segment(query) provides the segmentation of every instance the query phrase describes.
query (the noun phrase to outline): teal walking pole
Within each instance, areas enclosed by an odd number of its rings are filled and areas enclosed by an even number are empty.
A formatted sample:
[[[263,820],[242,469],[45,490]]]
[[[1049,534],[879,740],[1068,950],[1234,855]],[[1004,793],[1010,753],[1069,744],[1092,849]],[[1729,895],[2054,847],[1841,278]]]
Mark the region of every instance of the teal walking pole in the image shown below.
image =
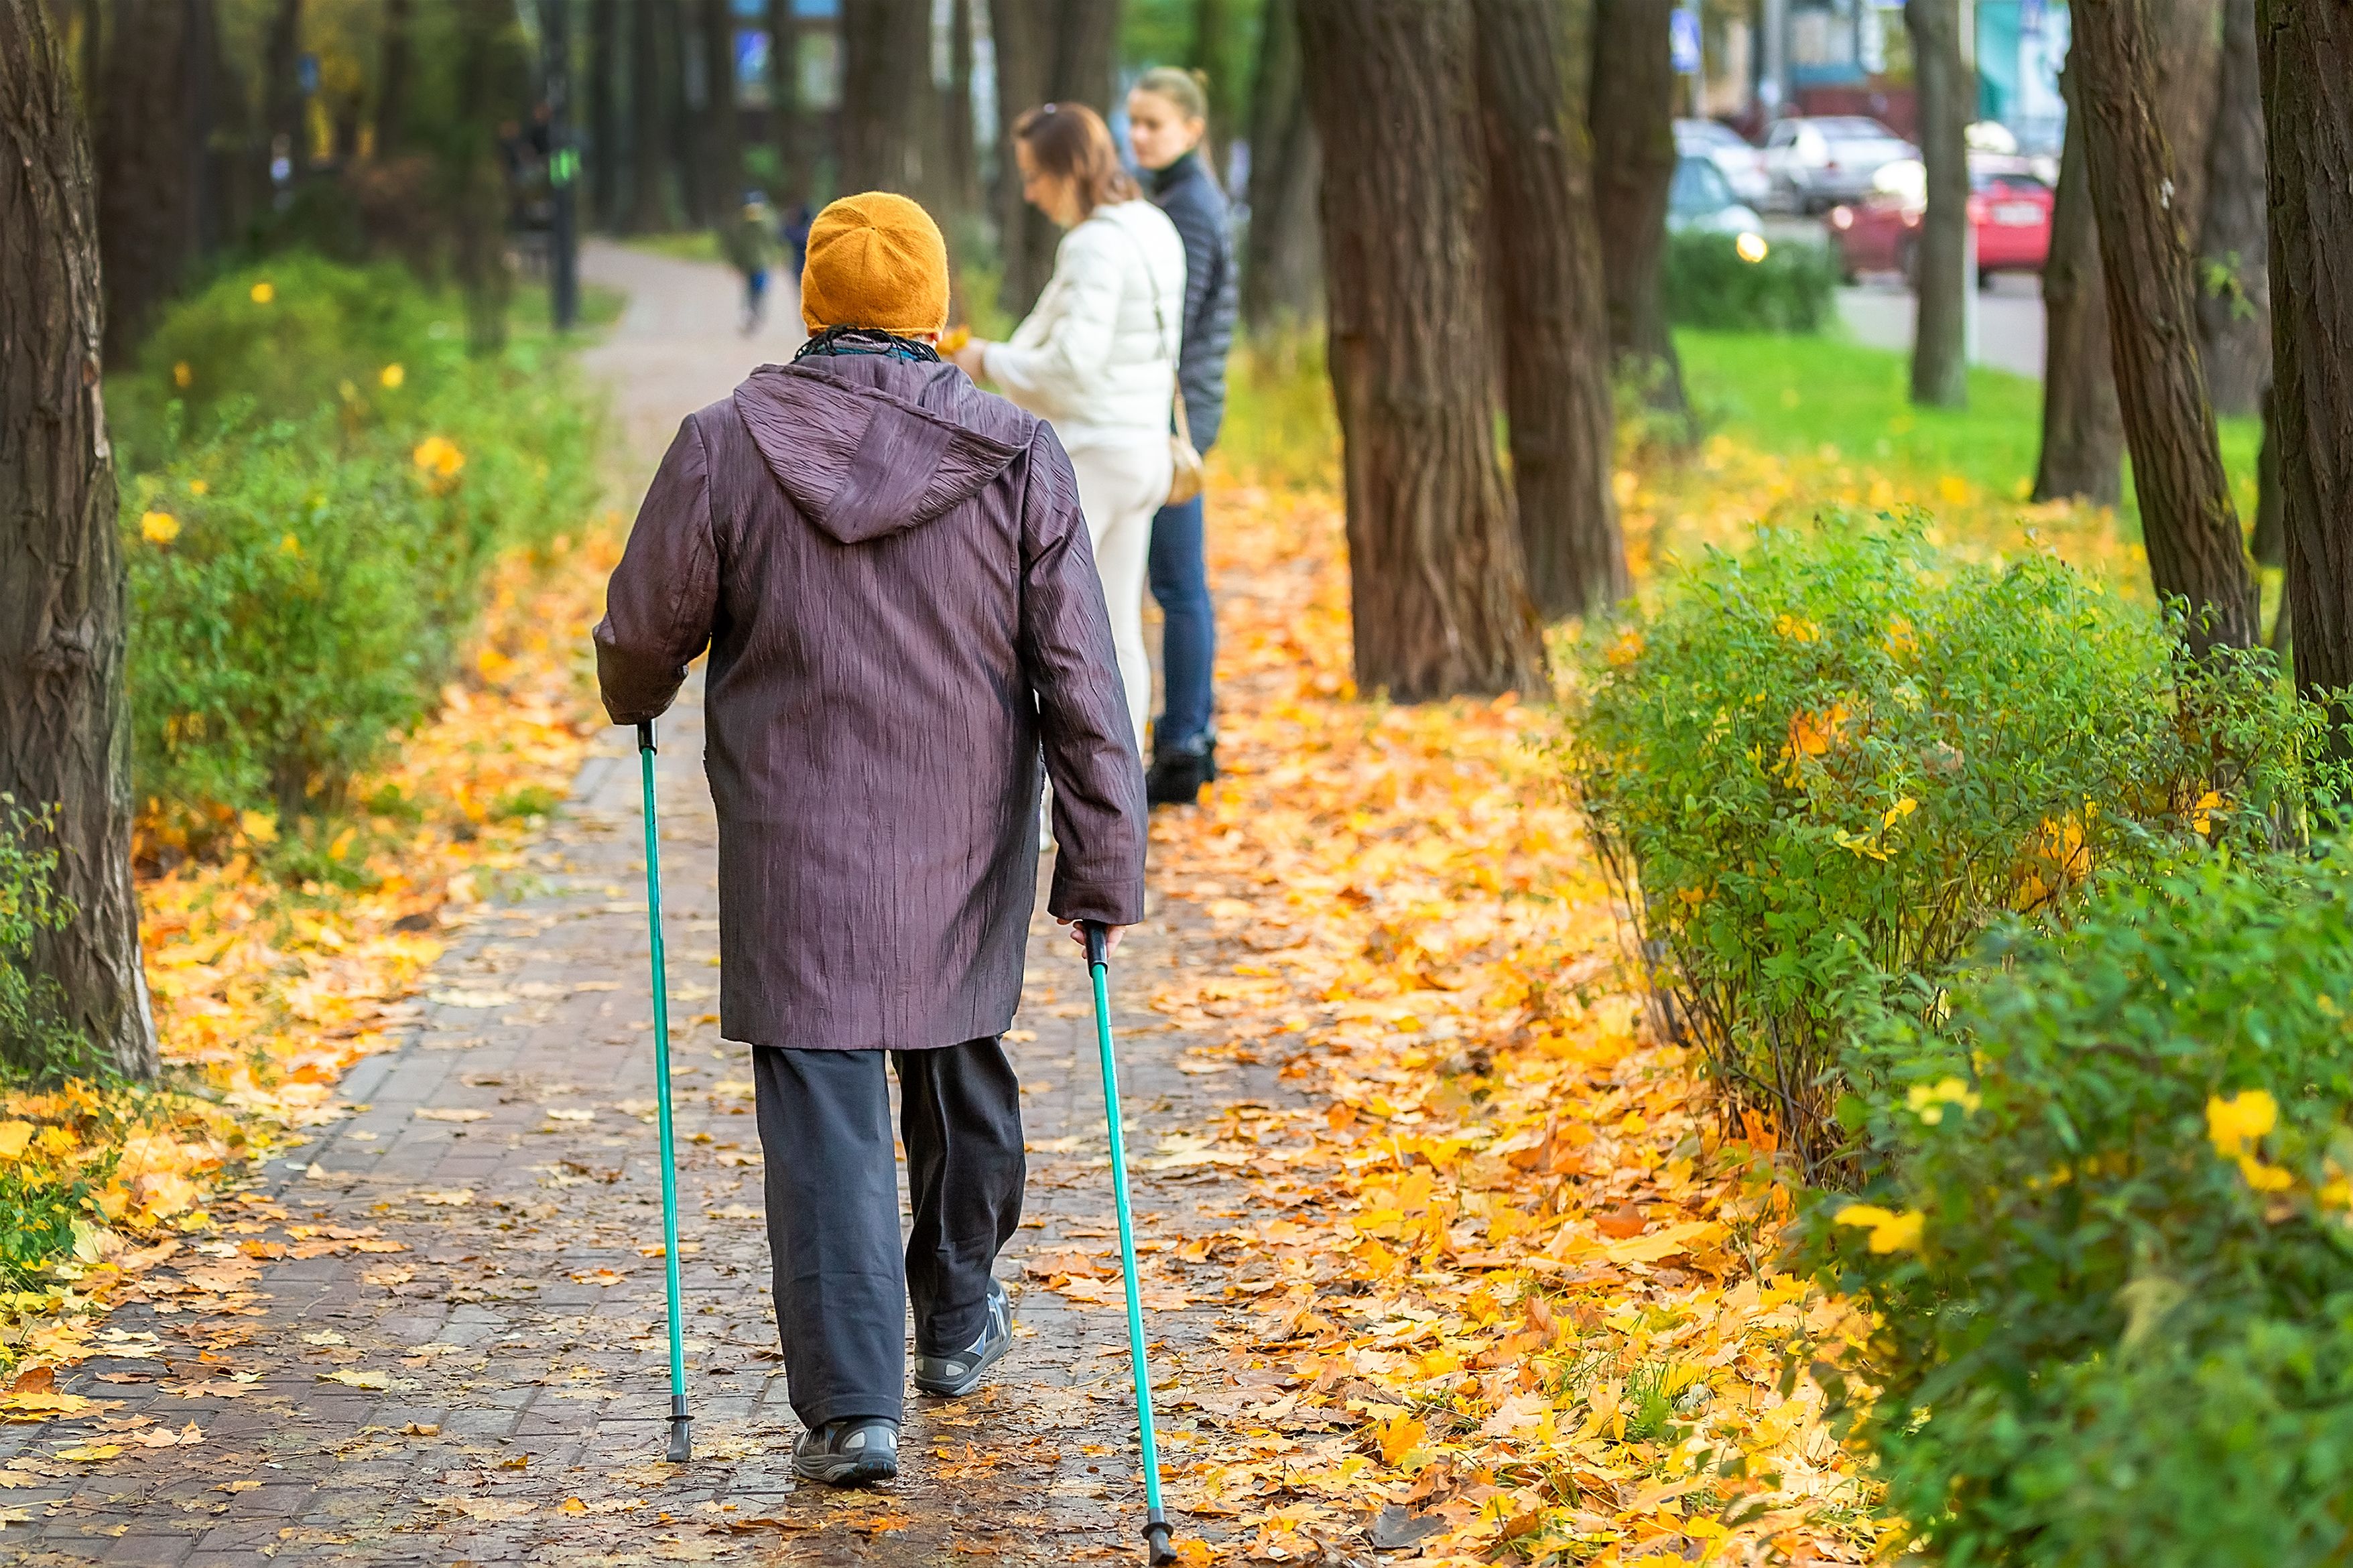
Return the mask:
[[[1157,1568],[1176,1563],[1162,1500],[1144,1322],[1140,1296],[1107,985],[1108,934],[1103,924],[1082,922],[1087,955],[1092,978],[1127,1313],[1127,1325],[1138,1413],[1141,1455],[1147,1508],[1145,1530],[1148,1563]]]
[[[671,1100],[666,983],[666,957],[663,939],[654,775],[656,750],[651,721],[636,726],[641,763],[656,1070],[659,1083],[658,1111],[671,1395],[670,1431],[668,1461],[683,1464],[691,1458],[691,1425],[686,1391],[681,1299],[675,1144]]]

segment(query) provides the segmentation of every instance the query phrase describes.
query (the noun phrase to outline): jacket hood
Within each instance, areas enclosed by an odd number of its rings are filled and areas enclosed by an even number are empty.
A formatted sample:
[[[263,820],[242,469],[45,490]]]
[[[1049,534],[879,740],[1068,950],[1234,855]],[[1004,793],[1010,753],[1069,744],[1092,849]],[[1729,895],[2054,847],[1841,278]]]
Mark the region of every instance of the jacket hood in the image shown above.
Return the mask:
[[[771,472],[803,516],[842,543],[859,543],[924,524],[973,497],[1013,463],[1018,450],[893,393],[829,374],[813,361],[791,367],[763,367],[737,388],[733,400]]]

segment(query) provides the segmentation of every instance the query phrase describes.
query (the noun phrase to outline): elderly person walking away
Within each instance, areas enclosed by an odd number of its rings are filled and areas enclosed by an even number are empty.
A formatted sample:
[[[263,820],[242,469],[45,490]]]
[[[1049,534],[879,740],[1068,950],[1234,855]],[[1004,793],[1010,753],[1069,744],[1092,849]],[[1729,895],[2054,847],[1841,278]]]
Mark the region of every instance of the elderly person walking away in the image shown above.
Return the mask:
[[[1034,309],[1005,343],[974,340],[956,353],[956,363],[976,378],[991,379],[1017,404],[1050,420],[1071,457],[1111,619],[1120,669],[1140,751],[1150,707],[1150,672],[1142,629],[1142,601],[1152,518],[1167,498],[1173,476],[1170,427],[1186,285],[1185,249],[1175,227],[1125,171],[1103,118],[1084,104],[1050,104],[1025,113],[1015,125],[1015,149],[1027,200],[1067,230],[1058,248],[1054,271]]]
[[[801,295],[811,339],[790,366],[762,366],[724,400],[687,417],[644,500],[596,636],[604,701],[616,724],[649,721],[669,708],[694,658],[708,647],[706,770],[720,821],[721,1034],[752,1047],[775,1292],[790,1397],[807,1430],[794,1450],[797,1475],[840,1486],[895,1476],[909,1303],[913,1309],[919,1390],[966,1394],[1013,1342],[1008,1300],[991,1266],[1019,1221],[1025,1169],[1017,1080],[999,1043],[1019,999],[1037,867],[1039,750],[1052,783],[1059,851],[1048,907],[1060,921],[1125,928],[1143,911],[1145,812],[1142,772],[1071,465],[1050,427],[937,360],[949,291],[944,244],[928,215],[903,197],[872,193],[832,203],[812,226]],[[902,1262],[885,1052],[898,1071],[913,1219]]]
[[[1180,392],[1191,443],[1205,456],[1217,439],[1224,413],[1226,364],[1235,319],[1237,287],[1229,204],[1205,158],[1208,100],[1201,75],[1162,66],[1144,72],[1128,94],[1130,143],[1148,195],[1169,216],[1185,246],[1187,268],[1179,365]],[[1146,796],[1155,805],[1194,805],[1203,785],[1217,776],[1212,682],[1216,624],[1206,573],[1203,500],[1198,494],[1160,509],[1152,521],[1148,562],[1150,590],[1164,613],[1163,667],[1166,706],[1155,725]]]

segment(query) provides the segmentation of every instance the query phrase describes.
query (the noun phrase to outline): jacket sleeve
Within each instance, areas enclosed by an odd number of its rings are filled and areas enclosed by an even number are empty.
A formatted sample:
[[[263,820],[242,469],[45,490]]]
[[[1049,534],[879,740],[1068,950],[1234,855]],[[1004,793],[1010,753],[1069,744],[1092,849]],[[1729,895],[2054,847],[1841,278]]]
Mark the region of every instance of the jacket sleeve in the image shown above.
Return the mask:
[[[669,709],[690,666],[710,640],[718,598],[718,565],[712,518],[707,450],[694,419],[687,418],[652,481],[632,528],[622,559],[608,583],[607,615],[594,631],[602,700],[614,724],[648,722]]]
[[[1111,626],[1070,461],[1050,426],[1041,422],[1029,449],[1021,523],[1020,654],[1038,705],[1044,759],[1053,787],[1054,834],[1060,845],[1048,909],[1057,919],[1127,926],[1143,919],[1147,811],[1143,772],[1113,643]]]
[[[992,344],[986,350],[985,373],[1016,402],[1030,407],[1040,404],[1067,406],[1086,397],[1110,361],[1122,292],[1128,268],[1103,251],[1097,235],[1074,229],[1061,243],[1050,285],[1056,313],[1042,342],[1031,347],[1013,342]]]
[[[1193,198],[1173,204],[1168,213],[1185,245],[1187,266],[1187,289],[1178,374],[1189,429],[1196,448],[1206,454],[1214,444],[1221,426],[1226,395],[1226,368],[1236,312],[1236,281],[1229,216],[1223,196],[1205,174],[1195,179]]]

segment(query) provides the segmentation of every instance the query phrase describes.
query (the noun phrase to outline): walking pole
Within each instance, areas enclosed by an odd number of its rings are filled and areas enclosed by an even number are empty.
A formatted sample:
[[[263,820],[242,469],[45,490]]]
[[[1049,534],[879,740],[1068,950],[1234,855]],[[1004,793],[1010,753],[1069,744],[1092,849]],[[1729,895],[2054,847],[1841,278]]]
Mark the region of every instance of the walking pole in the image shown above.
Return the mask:
[[[1162,1504],[1146,1350],[1134,1246],[1107,987],[1108,936],[1103,925],[1087,921],[1082,926],[1092,985],[1127,1312],[1127,1326],[1138,1413],[1141,1452],[1147,1510],[1145,1531],[1148,1563],[1157,1568],[1177,1562],[1170,1543],[1171,1531]]]
[[[652,723],[647,721],[637,725],[642,778],[652,997],[659,1093],[658,1107],[671,1399],[670,1431],[668,1461],[683,1464],[691,1458],[691,1425],[686,1393],[681,1306],[677,1190],[667,1006],[665,947],[663,942],[654,775],[656,751]]]

